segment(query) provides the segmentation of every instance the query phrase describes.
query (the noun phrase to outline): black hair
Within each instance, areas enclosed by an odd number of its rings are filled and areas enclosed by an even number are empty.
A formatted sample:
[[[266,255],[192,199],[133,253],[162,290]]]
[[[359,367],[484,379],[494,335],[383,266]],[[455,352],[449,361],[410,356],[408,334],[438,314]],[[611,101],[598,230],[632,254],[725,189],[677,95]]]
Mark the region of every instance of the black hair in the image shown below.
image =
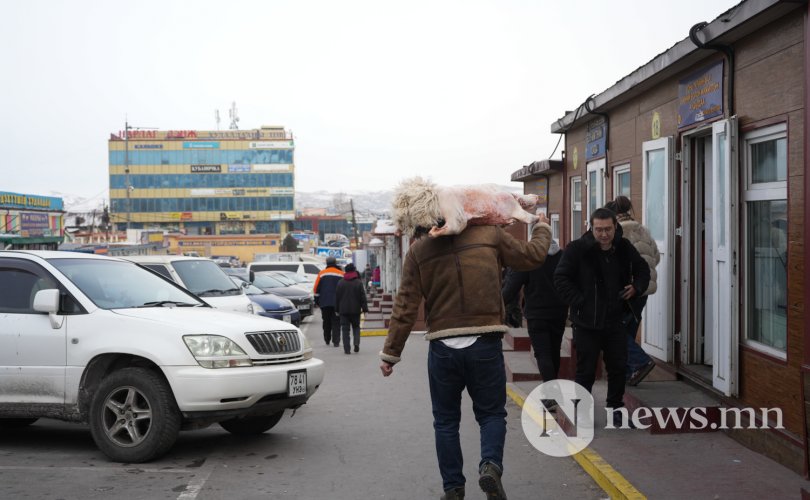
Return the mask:
[[[613,202],[616,207],[614,211],[618,214],[622,214],[630,212],[633,208],[632,204],[629,198],[622,195],[618,195]]]
[[[614,225],[617,224],[617,220],[615,212],[607,208],[598,208],[591,214],[589,222],[592,228],[594,219],[598,219],[602,220],[607,219],[611,219]]]

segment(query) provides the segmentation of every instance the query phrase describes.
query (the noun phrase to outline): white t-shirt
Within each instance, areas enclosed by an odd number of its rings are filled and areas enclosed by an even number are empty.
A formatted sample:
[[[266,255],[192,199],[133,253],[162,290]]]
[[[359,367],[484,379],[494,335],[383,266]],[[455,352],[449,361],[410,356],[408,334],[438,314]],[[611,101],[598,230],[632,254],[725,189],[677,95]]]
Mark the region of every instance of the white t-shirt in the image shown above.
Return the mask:
[[[442,342],[447,346],[454,349],[460,349],[468,347],[475,343],[479,336],[463,336],[461,337],[453,337],[438,339]]]

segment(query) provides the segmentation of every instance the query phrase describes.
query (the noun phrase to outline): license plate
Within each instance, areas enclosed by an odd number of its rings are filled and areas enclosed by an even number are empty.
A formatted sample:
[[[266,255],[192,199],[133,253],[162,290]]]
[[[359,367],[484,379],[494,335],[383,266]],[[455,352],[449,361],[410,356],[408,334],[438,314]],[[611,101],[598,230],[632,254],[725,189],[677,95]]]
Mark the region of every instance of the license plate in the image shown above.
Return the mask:
[[[308,304],[302,304],[298,306],[299,311],[300,310],[308,310],[310,309],[310,305]]]
[[[288,389],[287,393],[289,397],[306,395],[307,391],[307,383],[306,379],[307,375],[306,370],[302,371],[288,372]]]
[[[283,321],[288,323],[291,322],[291,315],[283,315]]]

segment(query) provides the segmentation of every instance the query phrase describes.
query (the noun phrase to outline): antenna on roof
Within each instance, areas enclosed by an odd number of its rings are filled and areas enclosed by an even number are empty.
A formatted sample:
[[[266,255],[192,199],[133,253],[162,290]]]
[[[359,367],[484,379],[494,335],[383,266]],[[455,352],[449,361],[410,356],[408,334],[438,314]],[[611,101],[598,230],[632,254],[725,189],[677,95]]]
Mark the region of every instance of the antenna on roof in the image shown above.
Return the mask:
[[[215,112],[215,118],[216,122],[217,130],[220,130],[220,114],[218,109],[216,109]]]
[[[230,124],[229,129],[234,130],[238,130],[238,125],[239,119],[235,101],[234,101],[229,111],[229,116],[231,120]]]

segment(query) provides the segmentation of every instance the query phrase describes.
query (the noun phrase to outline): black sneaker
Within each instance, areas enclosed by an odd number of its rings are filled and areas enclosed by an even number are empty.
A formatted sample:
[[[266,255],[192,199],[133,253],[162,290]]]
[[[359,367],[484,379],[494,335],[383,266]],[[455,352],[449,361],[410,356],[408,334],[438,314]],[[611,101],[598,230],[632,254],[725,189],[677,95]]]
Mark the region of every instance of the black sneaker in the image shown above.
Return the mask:
[[[480,468],[479,486],[486,494],[488,500],[506,500],[506,495],[501,482],[501,470],[494,464],[487,462]]]
[[[355,353],[359,352],[359,345],[355,345],[354,347],[354,351]]]
[[[443,495],[441,496],[441,500],[463,500],[465,495],[465,489],[462,485],[462,487],[458,487],[450,490],[445,491]]]
[[[632,386],[636,386],[654,369],[656,365],[655,361],[651,360],[644,365],[633,373],[627,383],[627,385]]]

